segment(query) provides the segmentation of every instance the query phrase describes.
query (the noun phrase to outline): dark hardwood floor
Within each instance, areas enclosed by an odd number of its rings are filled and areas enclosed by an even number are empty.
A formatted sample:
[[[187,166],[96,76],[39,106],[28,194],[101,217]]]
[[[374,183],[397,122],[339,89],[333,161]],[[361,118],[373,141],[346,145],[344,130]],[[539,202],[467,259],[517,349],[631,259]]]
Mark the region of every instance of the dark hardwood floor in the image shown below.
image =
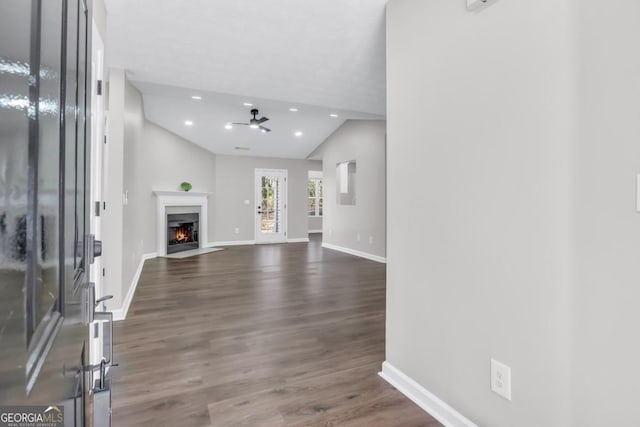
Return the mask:
[[[440,424],[376,375],[384,358],[385,290],[385,265],[322,248],[318,234],[308,243],[231,247],[221,251],[185,259],[155,259],[146,262],[127,320],[116,323],[115,359],[121,365],[113,370],[113,423],[114,427],[137,426],[333,426],[440,426]]]

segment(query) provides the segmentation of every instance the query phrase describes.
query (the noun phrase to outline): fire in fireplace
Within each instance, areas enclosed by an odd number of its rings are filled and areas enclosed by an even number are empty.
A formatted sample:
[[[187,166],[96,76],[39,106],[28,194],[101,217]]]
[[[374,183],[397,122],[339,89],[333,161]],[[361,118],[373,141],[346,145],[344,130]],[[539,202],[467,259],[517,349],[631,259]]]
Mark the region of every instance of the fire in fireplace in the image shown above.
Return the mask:
[[[167,254],[169,254],[191,249],[197,249],[199,245],[198,237],[199,213],[192,213],[190,214],[167,214]]]

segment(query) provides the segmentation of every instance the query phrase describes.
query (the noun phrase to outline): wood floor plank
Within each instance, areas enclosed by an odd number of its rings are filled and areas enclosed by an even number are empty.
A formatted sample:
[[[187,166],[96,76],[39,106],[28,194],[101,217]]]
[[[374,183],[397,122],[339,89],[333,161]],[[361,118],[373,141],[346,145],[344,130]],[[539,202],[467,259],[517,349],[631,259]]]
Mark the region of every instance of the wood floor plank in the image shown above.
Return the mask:
[[[183,259],[156,259],[147,261],[127,319],[116,324],[116,354],[121,366],[113,370],[113,426],[345,426],[441,426],[438,422],[377,376],[384,356],[385,294],[385,265],[322,248],[319,236],[315,234],[310,243],[232,247],[221,251]]]

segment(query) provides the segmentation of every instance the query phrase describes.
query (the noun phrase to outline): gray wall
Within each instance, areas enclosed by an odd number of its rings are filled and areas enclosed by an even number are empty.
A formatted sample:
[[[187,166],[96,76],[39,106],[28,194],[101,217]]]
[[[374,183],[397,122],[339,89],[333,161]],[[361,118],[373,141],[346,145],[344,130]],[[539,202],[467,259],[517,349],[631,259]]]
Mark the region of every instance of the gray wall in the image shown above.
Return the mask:
[[[606,1],[582,0],[575,12],[581,42],[577,67],[579,76],[578,109],[580,123],[573,149],[575,153],[573,208],[574,215],[573,244],[574,252],[572,366],[573,413],[575,426],[640,426],[640,342],[638,338],[640,326],[640,215],[635,210],[636,176],[640,171],[640,57],[637,53],[640,36],[640,2],[619,0]]]
[[[154,213],[152,209],[149,194],[145,194],[149,182],[145,171],[153,166],[145,151],[145,120],[141,94],[127,81],[125,86],[123,173],[123,192],[128,195],[123,201],[123,247],[122,294],[125,298],[138,265],[143,253],[156,251],[148,249],[149,243],[155,240],[148,224],[153,223]]]
[[[569,238],[572,122],[572,46],[570,38],[568,0],[499,1],[480,13],[467,12],[463,1],[392,0],[387,6],[388,147],[388,200],[387,361],[482,427],[569,427],[569,377],[571,305]],[[512,367],[514,401],[508,402],[490,391],[489,368],[492,357]]]
[[[254,172],[256,168],[279,169],[288,169],[288,239],[308,237],[307,192],[308,170],[320,170],[322,164],[317,161],[252,157],[246,156],[229,156],[217,155],[216,159],[215,222],[214,239],[219,242],[236,241],[253,241],[255,237],[254,225],[255,215],[255,183]],[[239,228],[239,234],[235,233],[235,228]],[[245,205],[244,200],[249,200],[249,204]]]
[[[342,247],[382,257],[386,257],[386,232],[385,223],[386,219],[385,202],[386,187],[385,174],[385,121],[348,120],[329,137],[313,154],[321,156],[323,161],[324,208],[323,229],[323,242]],[[345,206],[337,204],[336,189],[336,166],[339,162],[356,160],[356,205]]]
[[[123,206],[122,284],[122,297],[126,296],[143,254],[156,253],[156,202],[153,190],[180,191],[179,184],[185,180],[193,184],[193,191],[213,192],[215,185],[215,155],[145,120],[141,94],[130,83],[126,82],[125,91],[124,126],[124,171],[123,191],[128,193],[128,203]],[[209,197],[209,240],[213,239],[214,199]]]
[[[308,230],[311,231],[322,231],[323,227],[323,221],[322,217],[308,217]]]
[[[604,3],[593,0],[500,1],[479,13],[466,12],[462,3],[449,1],[393,0],[388,4],[388,209],[389,217],[387,331],[387,360],[479,425],[498,427],[640,425],[638,398],[640,347],[638,339],[640,288],[640,218],[635,210],[635,182],[640,156],[640,59],[634,54],[640,34],[638,2],[619,0]],[[489,358],[496,358],[513,368],[513,402],[507,402],[489,390]]]
[[[123,214],[122,207],[123,171],[125,87],[126,80],[124,70],[120,69],[109,69],[109,92],[107,110],[108,117],[107,128],[108,142],[104,148],[104,164],[103,197],[107,207],[102,214],[102,225],[103,247],[102,264],[106,274],[103,280],[103,288],[104,294],[111,294],[115,297],[107,303],[109,309],[120,308],[123,300],[122,285]]]
[[[320,170],[322,164],[317,161],[226,156],[217,156],[146,120],[141,93],[127,81],[122,70],[110,70],[109,134],[106,199],[108,207],[104,217],[105,231],[105,265],[107,272],[105,279],[105,292],[115,295],[109,308],[119,308],[126,296],[143,255],[156,252],[156,202],[153,190],[179,191],[179,184],[184,181],[192,182],[194,191],[215,193],[209,197],[209,243],[217,241],[241,241],[254,239],[254,168],[287,169],[289,178],[289,238],[307,238],[308,220],[306,208],[308,170]],[[250,200],[250,205],[244,205],[243,200]],[[239,235],[234,233],[236,226],[240,231]],[[123,194],[127,194],[126,203]]]

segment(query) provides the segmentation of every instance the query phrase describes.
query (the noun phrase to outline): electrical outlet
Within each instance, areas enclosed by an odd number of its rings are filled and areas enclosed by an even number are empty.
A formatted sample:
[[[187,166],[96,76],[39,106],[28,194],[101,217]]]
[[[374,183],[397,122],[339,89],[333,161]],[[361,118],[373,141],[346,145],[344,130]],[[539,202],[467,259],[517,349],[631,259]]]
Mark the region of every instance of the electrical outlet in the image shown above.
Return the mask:
[[[491,359],[491,389],[492,391],[510,401],[511,401],[511,368],[493,359]]]
[[[240,230],[237,226],[234,230],[234,232],[235,234],[239,234]]]

